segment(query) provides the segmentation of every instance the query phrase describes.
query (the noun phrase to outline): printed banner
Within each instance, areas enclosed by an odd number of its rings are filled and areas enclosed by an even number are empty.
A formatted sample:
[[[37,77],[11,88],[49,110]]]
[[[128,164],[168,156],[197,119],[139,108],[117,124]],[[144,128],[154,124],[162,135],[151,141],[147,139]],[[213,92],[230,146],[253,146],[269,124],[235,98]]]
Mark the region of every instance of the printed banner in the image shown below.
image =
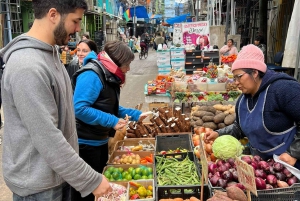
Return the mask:
[[[182,24],[180,23],[174,23],[173,28],[173,43],[174,45],[179,44],[181,45],[183,43],[182,38]]]
[[[209,31],[209,22],[207,21],[197,21],[199,22],[182,23],[182,39],[184,44],[194,44],[195,46],[200,45],[200,48],[203,49],[208,49],[209,47],[210,42],[209,37],[210,36]]]

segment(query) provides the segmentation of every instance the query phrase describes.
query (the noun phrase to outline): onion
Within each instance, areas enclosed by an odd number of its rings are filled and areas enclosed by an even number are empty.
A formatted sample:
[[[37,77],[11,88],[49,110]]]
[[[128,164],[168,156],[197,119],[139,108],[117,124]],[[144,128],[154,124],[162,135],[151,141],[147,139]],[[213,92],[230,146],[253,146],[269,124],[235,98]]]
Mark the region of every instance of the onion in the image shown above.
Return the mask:
[[[258,166],[257,162],[253,161],[252,160],[251,165],[255,171],[258,167]]]
[[[237,170],[234,168],[230,168],[229,171],[232,172]]]
[[[250,161],[252,161],[250,156],[242,156],[241,159],[242,160],[249,164],[252,162]]]
[[[282,188],[289,187],[289,186],[286,182],[278,180],[277,179],[277,184],[279,188]]]
[[[211,179],[210,177],[210,181],[212,185],[213,186],[217,186],[217,183],[220,178],[221,177],[219,177],[216,175],[214,175]]]
[[[284,168],[282,172],[287,176],[285,177],[289,177],[288,178],[293,176],[291,172],[286,168]]]
[[[270,166],[274,166],[272,165],[276,162],[272,159],[268,159],[267,162],[269,165]]]
[[[275,175],[278,180],[285,181],[286,179],[286,175],[284,173],[280,172],[276,172]]]
[[[218,167],[218,169],[220,173],[221,174],[229,169],[227,166],[223,165],[222,165]]]
[[[222,178],[227,181],[231,181],[233,177],[233,176],[231,172],[227,170],[228,171],[224,171],[222,175]]]
[[[238,175],[237,171],[233,171],[232,174],[232,179],[236,181],[238,181]]]
[[[290,186],[291,186],[296,183],[298,182],[298,181],[297,177],[293,176],[291,177],[287,180],[287,184]]]
[[[261,161],[259,162],[258,163],[258,168],[264,170],[265,171],[269,171],[270,167],[268,163],[265,161]]]
[[[255,155],[253,158],[254,160],[258,162],[262,160],[260,156],[259,155]]]
[[[229,170],[231,167],[230,163],[226,162],[224,164]]]
[[[246,190],[246,189],[243,184],[239,183],[237,183],[236,186],[237,187],[241,189],[242,190]]]
[[[235,164],[234,159],[232,158],[230,158],[226,161],[232,166],[236,165]]]
[[[266,171],[270,174],[274,174],[274,176],[276,172],[275,172],[273,167],[271,166],[270,166],[268,171]]]
[[[266,173],[262,170],[260,169],[256,169],[254,172],[255,176],[258,177],[263,178],[261,179],[266,179],[267,177]]]
[[[281,163],[275,162],[273,165],[275,171],[280,172],[282,171],[284,167]]]
[[[223,160],[219,160],[218,159],[217,164],[218,167],[224,164],[226,162]]]
[[[262,190],[266,189],[266,185],[265,181],[261,178],[260,177],[256,177],[255,180],[257,189]]]
[[[273,175],[268,175],[266,179],[267,183],[271,185],[273,185],[277,184],[277,178]]]
[[[210,171],[208,174],[208,177],[209,179],[213,177],[213,175]]]
[[[221,178],[217,181],[217,186],[221,187],[225,189],[227,184],[227,181]]]
[[[222,177],[221,176],[220,172],[216,172],[215,175],[217,175],[218,177]]]
[[[266,184],[266,189],[273,189],[274,187],[272,185],[268,184]]]
[[[217,169],[217,165],[215,163],[211,163],[210,165],[209,163],[208,169],[210,173],[215,174],[215,172],[219,171]]]

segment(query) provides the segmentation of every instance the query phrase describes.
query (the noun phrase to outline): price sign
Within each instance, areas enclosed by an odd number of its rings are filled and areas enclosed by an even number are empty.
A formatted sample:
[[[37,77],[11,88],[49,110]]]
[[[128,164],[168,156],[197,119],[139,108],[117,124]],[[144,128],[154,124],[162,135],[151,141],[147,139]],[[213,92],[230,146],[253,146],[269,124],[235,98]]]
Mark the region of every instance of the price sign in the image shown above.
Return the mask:
[[[236,157],[235,159],[236,169],[237,167],[238,178],[239,182],[244,185],[246,189],[250,191],[257,196],[257,192],[253,167],[248,164],[240,159],[241,158]]]
[[[202,168],[202,177],[204,177],[206,184],[208,181],[208,164],[206,156],[206,154],[204,146],[205,146],[203,141],[201,139],[200,142],[200,147],[199,151],[200,153],[200,157]]]

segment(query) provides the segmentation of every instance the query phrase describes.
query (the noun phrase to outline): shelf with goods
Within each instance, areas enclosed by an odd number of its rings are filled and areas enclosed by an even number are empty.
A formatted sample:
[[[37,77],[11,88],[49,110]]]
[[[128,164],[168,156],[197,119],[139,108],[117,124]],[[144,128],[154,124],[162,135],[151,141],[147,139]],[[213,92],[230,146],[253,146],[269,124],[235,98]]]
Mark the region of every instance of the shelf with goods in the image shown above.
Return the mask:
[[[157,62],[158,70],[158,74],[169,74],[171,70],[171,66],[172,67],[170,63],[170,50],[168,49],[164,49],[166,50],[157,50],[156,54],[157,56]]]

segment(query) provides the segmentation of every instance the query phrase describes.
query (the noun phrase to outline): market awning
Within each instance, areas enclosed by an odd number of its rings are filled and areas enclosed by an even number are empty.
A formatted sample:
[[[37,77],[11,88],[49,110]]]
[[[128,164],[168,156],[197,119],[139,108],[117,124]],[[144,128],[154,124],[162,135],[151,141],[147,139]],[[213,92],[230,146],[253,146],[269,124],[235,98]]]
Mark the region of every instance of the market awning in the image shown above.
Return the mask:
[[[167,23],[171,25],[174,25],[172,24],[177,23],[186,22],[188,16],[190,16],[189,12],[188,14],[186,14],[182,15],[167,19],[166,22]]]

